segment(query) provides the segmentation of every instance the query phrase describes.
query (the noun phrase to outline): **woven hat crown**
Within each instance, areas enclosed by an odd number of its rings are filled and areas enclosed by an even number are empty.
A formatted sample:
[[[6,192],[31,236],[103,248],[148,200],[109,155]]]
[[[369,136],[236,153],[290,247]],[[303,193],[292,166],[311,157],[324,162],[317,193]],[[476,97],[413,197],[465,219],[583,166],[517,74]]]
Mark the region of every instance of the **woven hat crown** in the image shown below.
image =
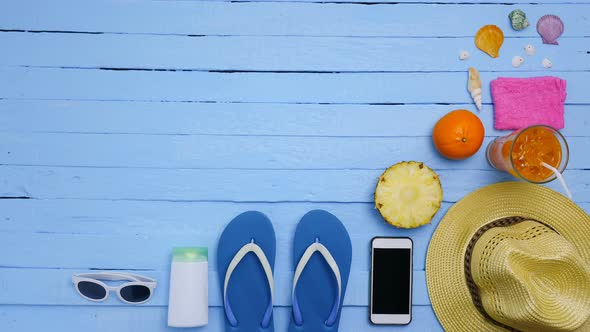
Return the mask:
[[[589,265],[570,242],[552,229],[538,221],[527,220],[505,227],[494,227],[485,231],[474,245],[471,255],[471,276],[478,289],[481,305],[487,314],[498,323],[523,331],[569,331],[574,330],[586,322],[590,316],[590,269]]]

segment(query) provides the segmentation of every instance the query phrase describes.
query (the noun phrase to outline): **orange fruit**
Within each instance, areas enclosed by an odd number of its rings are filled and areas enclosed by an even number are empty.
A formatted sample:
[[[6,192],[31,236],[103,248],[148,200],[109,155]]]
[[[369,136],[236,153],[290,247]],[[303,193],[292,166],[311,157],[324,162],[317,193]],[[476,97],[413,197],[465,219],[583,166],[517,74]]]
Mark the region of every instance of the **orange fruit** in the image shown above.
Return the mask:
[[[438,121],[434,127],[432,135],[434,145],[441,155],[449,159],[453,159],[457,160],[467,158],[475,154],[479,149],[483,143],[485,131],[484,127],[480,119],[476,115],[469,111],[465,110],[454,110],[445,115]]]

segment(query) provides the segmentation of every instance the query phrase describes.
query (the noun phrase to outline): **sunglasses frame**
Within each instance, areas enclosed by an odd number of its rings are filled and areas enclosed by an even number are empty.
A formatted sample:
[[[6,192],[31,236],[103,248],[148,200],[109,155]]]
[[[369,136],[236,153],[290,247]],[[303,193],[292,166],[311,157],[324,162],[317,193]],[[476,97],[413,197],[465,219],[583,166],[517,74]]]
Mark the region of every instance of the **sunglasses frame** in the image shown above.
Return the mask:
[[[108,299],[110,292],[115,291],[119,299],[126,304],[142,304],[148,302],[153,296],[154,291],[157,285],[156,281],[154,279],[142,276],[126,273],[99,272],[97,273],[91,273],[77,274],[72,277],[72,281],[78,294],[85,299],[95,302],[102,302]],[[144,301],[136,302],[131,302],[124,299],[121,295],[121,289],[129,286],[143,286],[148,288],[150,292],[149,296]],[[87,296],[82,293],[79,288],[79,282],[90,282],[98,285],[104,288],[106,292],[104,298],[98,299],[94,299]],[[109,286],[100,280],[115,281],[130,281],[116,286]]]

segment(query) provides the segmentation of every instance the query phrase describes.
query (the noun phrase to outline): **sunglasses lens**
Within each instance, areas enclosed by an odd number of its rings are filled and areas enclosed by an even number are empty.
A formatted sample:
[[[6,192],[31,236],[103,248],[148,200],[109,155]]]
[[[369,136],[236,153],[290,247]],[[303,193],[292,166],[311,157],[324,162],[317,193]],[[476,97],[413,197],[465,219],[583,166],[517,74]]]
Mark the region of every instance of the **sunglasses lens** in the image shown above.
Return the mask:
[[[136,303],[145,301],[151,296],[151,291],[148,287],[140,285],[133,285],[129,286],[125,286],[120,290],[120,294],[123,299],[129,302]]]
[[[102,299],[106,297],[106,292],[105,288],[98,284],[91,282],[86,281],[82,281],[78,283],[78,289],[80,293],[89,298],[97,300]]]

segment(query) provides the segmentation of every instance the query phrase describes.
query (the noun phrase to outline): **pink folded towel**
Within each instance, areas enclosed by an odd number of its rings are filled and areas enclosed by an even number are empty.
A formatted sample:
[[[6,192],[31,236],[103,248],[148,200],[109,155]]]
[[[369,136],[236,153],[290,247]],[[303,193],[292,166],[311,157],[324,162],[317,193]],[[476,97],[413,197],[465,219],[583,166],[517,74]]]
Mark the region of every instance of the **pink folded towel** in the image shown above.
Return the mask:
[[[521,78],[507,78],[501,77],[491,82],[491,89],[494,105],[494,116],[495,128],[499,130],[508,130],[519,129],[538,124],[543,124],[551,126],[557,129],[562,129],[564,126],[564,104],[566,97],[566,81],[555,77],[550,77]]]

